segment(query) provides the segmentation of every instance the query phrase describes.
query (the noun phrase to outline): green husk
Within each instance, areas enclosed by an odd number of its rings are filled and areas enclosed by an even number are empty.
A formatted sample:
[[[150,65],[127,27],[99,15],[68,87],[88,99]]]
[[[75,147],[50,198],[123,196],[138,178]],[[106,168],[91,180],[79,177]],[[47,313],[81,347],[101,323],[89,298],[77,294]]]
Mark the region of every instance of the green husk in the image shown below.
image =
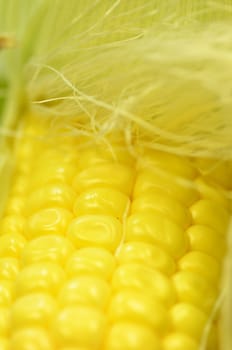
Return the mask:
[[[231,96],[232,66],[232,0],[156,0],[130,0],[126,1],[114,0],[0,0],[0,36],[8,38],[14,43],[12,47],[0,49],[0,111],[1,135],[0,154],[2,187],[7,188],[7,183],[12,167],[10,148],[11,138],[17,135],[16,125],[27,112],[39,114],[43,117],[54,116],[55,123],[59,128],[67,124],[67,120],[77,136],[79,130],[102,137],[115,128],[125,131],[125,138],[129,143],[135,130],[141,144],[175,153],[230,161],[232,157],[232,101]],[[232,346],[230,327],[232,323],[231,313],[232,283],[230,277],[232,255],[230,251],[225,268],[225,308],[222,335],[222,350],[230,350]],[[5,201],[1,194],[1,204]]]

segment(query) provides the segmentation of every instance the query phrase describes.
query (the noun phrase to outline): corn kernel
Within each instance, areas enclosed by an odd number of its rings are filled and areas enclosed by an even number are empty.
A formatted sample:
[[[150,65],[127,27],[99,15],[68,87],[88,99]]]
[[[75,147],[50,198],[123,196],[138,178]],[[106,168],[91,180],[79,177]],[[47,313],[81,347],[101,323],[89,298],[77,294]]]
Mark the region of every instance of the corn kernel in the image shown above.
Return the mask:
[[[133,322],[118,322],[112,326],[108,335],[104,349],[105,350],[145,350],[143,349],[150,350],[161,350],[161,345],[159,340],[152,329],[143,325]]]
[[[98,187],[86,191],[82,193],[76,200],[74,204],[74,213],[76,216],[80,216],[88,214],[102,214],[114,216],[119,219],[122,220],[129,208],[130,203],[129,199],[126,195],[121,192],[109,187]]]
[[[12,301],[13,295],[13,282],[9,280],[0,280],[0,307],[3,307],[10,306]]]
[[[19,269],[19,263],[17,259],[15,258],[0,258],[0,279],[7,279],[12,280],[17,276]]]
[[[126,321],[136,322],[153,327],[157,331],[162,333],[166,331],[168,327],[169,323],[168,315],[167,311],[163,305],[157,300],[154,297],[143,291],[140,291],[127,289],[117,293],[112,297],[111,302],[109,308],[109,315],[111,322]]]
[[[120,242],[122,235],[122,230],[121,223],[117,219],[112,216],[102,215],[86,215],[73,220],[68,229],[67,234],[76,247],[94,246],[108,249],[113,252],[117,247]]]
[[[158,269],[159,270],[167,275],[171,275],[175,271],[176,267],[175,263],[173,259],[170,255],[166,253],[166,251],[158,246],[147,243],[139,242],[130,242],[122,245],[122,246],[117,256],[117,259],[120,264],[131,263],[135,262],[146,265],[154,269]]]
[[[96,309],[91,307],[81,306],[73,306],[71,307],[67,307],[59,311],[56,317],[54,324],[54,334],[57,340],[60,345],[72,346],[89,347],[93,350],[100,348],[103,342],[105,336],[106,328],[106,321],[104,316],[101,312]]]
[[[217,286],[219,281],[220,273],[220,266],[216,260],[210,256],[200,252],[196,251],[192,251],[187,254],[183,257],[181,259],[178,264],[180,270],[187,271],[191,271],[196,273],[206,278],[211,283],[216,285]]]
[[[178,201],[164,192],[159,189],[149,191],[142,194],[138,197],[132,202],[131,210],[131,214],[143,211],[156,211],[160,212],[165,215],[172,220],[177,224],[184,228],[188,227],[191,223],[191,218],[190,214],[186,208]]]
[[[74,277],[83,274],[94,274],[104,279],[109,280],[111,277],[116,265],[115,259],[112,254],[108,251],[104,249],[95,247],[90,247],[86,248],[83,248],[76,251],[70,258],[67,263],[66,267],[66,271],[69,277]]]
[[[115,291],[118,291],[123,288],[130,288],[135,289],[139,291],[146,291],[165,304],[169,306],[173,304],[175,300],[176,295],[170,279],[158,271],[142,265],[133,263],[135,264],[126,264],[118,267],[115,271],[112,281],[112,286]]]
[[[190,208],[193,218],[195,224],[204,225],[210,228],[215,230],[222,235],[224,235],[227,231],[228,226],[230,217],[228,212],[221,206],[219,205],[215,202],[208,200],[201,200],[197,202]]]
[[[74,250],[74,247],[69,240],[61,236],[57,235],[49,235],[45,236],[42,236],[34,239],[28,243],[22,251],[21,256],[23,265],[28,265],[39,262],[52,262],[56,263],[60,265],[65,265],[66,261],[71,255]]]
[[[5,234],[1,236],[0,237],[0,257],[15,257],[15,258],[19,257],[20,254],[26,243],[26,241],[24,237],[20,234],[14,233],[8,233],[10,234]]]
[[[217,291],[213,285],[212,285],[203,277],[197,273],[188,271],[182,271],[175,274],[173,278],[174,285],[178,294],[179,300],[192,304],[208,313],[211,311],[217,297]]]
[[[197,173],[196,168],[193,167],[190,161],[186,158],[178,156],[168,153],[156,150],[146,149],[142,157],[138,158],[137,166],[139,170],[146,168],[157,168],[161,169],[167,173],[185,178],[192,179],[196,177]]]
[[[124,193],[127,195],[131,194],[134,178],[134,173],[132,168],[116,163],[105,163],[107,164],[102,164],[88,168],[77,174],[74,179],[73,184],[74,187],[77,192],[80,193],[88,189],[95,187],[111,187]]]
[[[149,243],[158,244],[174,257],[179,257],[183,255],[187,248],[187,238],[184,231],[177,225],[161,213],[152,212],[140,212],[142,213],[137,213],[130,216],[127,221],[126,234],[126,241],[141,241]]]
[[[7,336],[9,332],[10,322],[11,321],[10,316],[10,312],[9,308],[1,306],[0,309],[0,337],[5,336]],[[1,346],[0,348],[1,350]]]
[[[104,280],[100,278],[93,275],[89,275],[85,276],[80,276],[66,282],[62,288],[60,292],[58,300],[62,306],[75,305],[73,304],[79,305],[83,305],[96,307],[104,310],[109,302],[110,294],[110,288],[108,283]]]
[[[12,195],[11,193],[11,197],[8,200],[7,207],[6,205],[5,211],[6,215],[14,215],[18,216],[23,215],[24,211],[25,201],[23,197],[23,196]]]
[[[61,207],[68,210],[72,211],[73,204],[75,197],[75,193],[73,189],[67,185],[60,183],[56,184],[48,184],[32,192],[27,199],[25,207],[26,207],[26,214],[31,215],[37,211],[48,208],[57,207]]]
[[[217,203],[226,209],[230,208],[229,207],[229,201],[226,197],[225,191],[224,191],[218,186],[211,184],[210,182],[203,178],[199,177],[195,182],[198,190],[201,195],[202,198],[210,200]]]
[[[9,342],[8,338],[2,337],[0,335],[0,349],[2,350],[13,350],[12,348],[10,349],[9,346]],[[17,350],[17,348],[14,349]]]
[[[56,264],[48,262],[38,263],[30,265],[21,270],[16,281],[15,287],[15,291],[17,295],[23,295],[35,292],[43,292],[47,293],[56,294],[64,282],[64,273],[62,269]]]
[[[136,180],[134,190],[134,197],[136,198],[146,192],[157,189],[165,191],[168,194],[178,200],[186,206],[193,204],[199,197],[198,191],[194,188],[193,184],[189,182],[182,178],[173,178],[173,176],[168,175],[164,172],[157,172],[153,170],[152,171],[144,170],[139,173]]]
[[[25,233],[26,237],[30,238],[30,239],[38,237],[42,235],[53,234],[65,234],[68,226],[72,218],[72,214],[68,210],[61,208],[50,208],[46,209],[42,209],[33,215],[28,218],[28,221],[25,226]]]
[[[221,260],[225,253],[226,247],[226,242],[224,238],[214,230],[205,226],[199,225],[193,225],[187,230],[187,234],[189,238],[191,250],[198,250],[211,256],[215,258],[219,261]]]
[[[16,300],[12,306],[11,317],[11,326],[14,331],[17,329],[27,327],[33,326],[38,326],[45,327],[49,326],[56,310],[56,304],[52,297],[48,294],[42,293],[33,293],[35,294],[30,294],[22,297]]]
[[[0,225],[0,235],[7,234],[19,234],[23,233],[24,226],[25,222],[25,219],[20,215],[7,215],[1,220]]]
[[[11,339],[10,338],[9,350],[54,350],[54,347],[49,335],[47,331],[41,328],[28,327],[19,330],[13,333]]]
[[[201,339],[203,332],[205,326],[208,320],[208,316],[202,311],[196,307],[190,304],[186,303],[179,303],[175,304],[171,310],[171,319],[174,330],[178,332],[182,332],[198,341]]]
[[[199,346],[197,342],[189,336],[182,333],[174,332],[176,333],[172,333],[165,338],[164,341],[164,350],[199,350]]]

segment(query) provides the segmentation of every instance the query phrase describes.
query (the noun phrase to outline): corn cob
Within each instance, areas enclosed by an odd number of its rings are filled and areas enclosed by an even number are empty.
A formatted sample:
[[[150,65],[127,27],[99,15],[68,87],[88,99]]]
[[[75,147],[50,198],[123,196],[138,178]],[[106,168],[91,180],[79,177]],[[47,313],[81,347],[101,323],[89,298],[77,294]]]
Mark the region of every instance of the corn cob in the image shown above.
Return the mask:
[[[37,117],[28,117],[15,151],[17,165],[9,197],[1,223],[0,250],[0,290],[1,312],[0,328],[1,336],[0,349],[69,350],[73,349],[104,350],[197,350],[204,342],[204,349],[218,350],[218,314],[214,309],[220,294],[220,283],[222,264],[226,246],[226,234],[229,218],[229,202],[226,195],[230,182],[228,170],[218,169],[208,178],[203,174],[202,167],[203,162],[134,146],[134,153],[130,153],[119,134],[109,136],[108,147],[104,142],[65,136],[65,132],[52,132],[50,119],[43,121]]]
[[[0,131],[3,136],[0,141],[0,179],[1,183],[0,216],[0,350],[230,350],[231,258],[228,230],[231,211],[230,199],[231,183],[231,30],[231,0],[199,1],[150,1],[136,0],[132,2],[79,0],[57,1],[0,0]]]

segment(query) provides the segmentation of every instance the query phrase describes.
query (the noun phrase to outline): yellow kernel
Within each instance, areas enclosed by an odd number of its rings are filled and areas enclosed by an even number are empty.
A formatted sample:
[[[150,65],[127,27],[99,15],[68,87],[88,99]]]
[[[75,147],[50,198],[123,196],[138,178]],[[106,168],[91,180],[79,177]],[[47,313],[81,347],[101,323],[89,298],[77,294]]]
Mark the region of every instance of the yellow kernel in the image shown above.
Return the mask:
[[[122,219],[128,211],[130,202],[127,196],[121,192],[109,187],[98,187],[86,191],[81,194],[76,200],[74,204],[74,212],[76,216],[79,216],[89,214],[98,214],[109,215],[114,216],[119,219]]]
[[[9,306],[11,304],[13,295],[13,282],[9,280],[0,280],[0,306],[3,307]]]
[[[227,231],[230,217],[228,212],[221,206],[219,205],[215,202],[208,200],[201,200],[197,202],[190,208],[192,215],[195,224],[204,225],[215,230],[219,233],[223,235],[225,235]]]
[[[48,184],[32,192],[27,199],[26,204],[26,215],[30,215],[41,209],[56,207],[62,207],[69,210],[72,210],[74,200],[76,195],[73,189],[65,184],[60,183],[56,184]]]
[[[16,233],[8,233],[10,234],[5,234],[1,236],[0,237],[0,257],[19,257],[20,254],[26,243],[26,242],[25,238],[21,235]]]
[[[74,250],[74,246],[72,245],[70,241],[62,236],[54,235],[48,235],[46,236],[42,236],[34,239],[27,244],[23,250],[21,255],[22,263],[25,265],[29,265],[33,263],[40,262],[52,262],[56,263],[60,265],[64,265]]]
[[[109,308],[109,315],[111,322],[125,321],[129,321],[141,323],[145,325],[153,327],[157,331],[162,333],[166,331],[168,327],[169,323],[168,317],[168,313],[164,306],[157,300],[144,291],[130,290],[127,289],[117,293],[112,297],[111,302]]]
[[[16,300],[12,306],[11,315],[11,325],[14,332],[15,329],[32,326],[39,326],[44,327],[49,326],[52,319],[56,310],[56,304],[52,297],[48,294],[42,293],[33,293],[35,294],[30,294],[22,297]]]
[[[120,164],[116,163],[105,163],[99,165],[90,167],[82,171],[75,176],[73,183],[75,190],[79,193],[91,188],[96,187],[108,187],[112,187],[126,194],[126,195],[130,195],[132,189],[134,178],[134,173],[133,169],[125,165]]]
[[[48,332],[45,330],[41,328],[27,327],[28,328],[23,328],[14,332],[13,332],[12,336],[10,340],[10,346],[9,350],[54,350],[54,346]]]
[[[93,246],[105,248],[113,252],[118,246],[122,237],[122,229],[120,221],[112,216],[102,215],[86,215],[78,218],[72,221],[68,229],[67,234],[76,247],[80,247]]]
[[[8,215],[4,217],[3,217],[0,223],[0,235],[7,234],[19,234],[23,232],[24,225],[25,223],[25,219],[20,215]]]
[[[185,271],[191,271],[196,273],[206,278],[209,282],[217,285],[220,277],[220,266],[216,260],[212,257],[206,254],[196,251],[192,251],[182,257],[178,264],[179,265],[179,269]]]
[[[183,255],[187,248],[187,238],[183,229],[170,220],[164,215],[160,213],[152,212],[143,212],[139,213],[133,214],[127,219],[126,234],[126,241],[141,241],[149,243],[158,244],[166,250],[175,258]]]
[[[104,279],[109,280],[111,277],[116,265],[115,259],[113,255],[108,251],[104,249],[100,248],[92,247],[87,248],[83,248],[76,251],[70,258],[67,263],[66,267],[66,271],[69,277],[74,277],[83,274],[94,274]]]
[[[196,181],[195,182],[198,190],[201,195],[202,198],[210,200],[217,203],[227,209],[228,209],[229,205],[228,197],[227,199],[224,191],[218,186],[214,184],[212,184],[206,179],[199,177],[201,178],[196,179]]]
[[[224,238],[214,230],[205,226],[197,225],[193,225],[187,230],[187,234],[190,242],[190,246],[192,250],[198,250],[203,252],[215,258],[220,261],[223,257],[225,253],[226,247],[226,242]]]
[[[28,222],[25,226],[25,235],[31,239],[42,235],[53,234],[65,235],[68,225],[72,218],[72,214],[68,210],[61,208],[49,208],[47,209],[43,209],[39,211],[33,215],[28,218]]]
[[[171,310],[171,319],[173,326],[174,330],[178,332],[184,333],[197,340],[197,341],[201,339],[205,326],[208,320],[208,316],[202,311],[193,305],[186,303],[179,303],[174,306]]]
[[[141,324],[130,322],[118,322],[112,326],[108,335],[104,349],[105,350],[161,350],[161,344],[158,338],[152,329]]]
[[[3,257],[5,258],[0,258],[0,279],[7,279],[12,280],[15,278],[18,273],[19,269],[19,264],[18,259],[10,257],[10,258]]]
[[[135,289],[139,291],[146,292],[152,295],[157,298],[165,304],[169,306],[173,304],[175,300],[176,295],[170,279],[158,271],[142,265],[133,263],[135,264],[127,264],[119,266],[115,271],[112,281],[112,286],[115,291],[120,291],[121,288],[128,288]]]
[[[25,200],[24,197],[15,195],[12,195],[12,197],[8,199],[8,201],[5,210],[6,215],[12,215],[19,216],[23,214],[25,204]]]
[[[7,336],[7,338],[3,337],[0,336],[0,349],[3,350],[14,350],[12,349],[10,349],[9,346],[9,340]],[[16,348],[14,349],[16,350],[18,349]]]
[[[22,269],[17,278],[15,286],[15,291],[17,295],[23,295],[36,292],[45,292],[52,294],[56,294],[60,288],[64,281],[64,273],[62,269],[56,264],[48,262],[38,263],[29,266]]]
[[[137,165],[138,169],[151,168],[157,168],[161,169],[166,172],[171,174],[180,176],[184,178],[193,179],[196,177],[197,173],[196,168],[193,167],[188,159],[183,157],[178,156],[165,152],[150,149],[146,149],[143,155],[138,160]]]
[[[28,184],[28,177],[25,175],[16,172],[13,181],[11,188],[13,194],[14,192],[15,194],[20,196],[21,195],[25,195],[27,190]]]
[[[179,201],[167,194],[163,191],[159,189],[153,189],[149,191],[142,194],[138,197],[132,202],[131,213],[135,213],[143,211],[157,211],[162,213],[172,220],[177,224],[184,228],[188,227],[191,223],[191,216],[189,212]]]
[[[91,307],[81,306],[74,306],[72,307],[67,307],[59,311],[56,317],[54,324],[54,334],[59,344],[64,346],[89,347],[93,350],[100,348],[104,339],[106,330],[106,320],[104,316],[100,311],[96,309]]]
[[[109,301],[110,293],[110,288],[108,283],[104,280],[100,278],[93,275],[88,275],[86,276],[80,276],[66,282],[60,292],[59,297],[59,301],[62,306],[74,305],[74,304],[78,305],[83,305],[96,307],[101,309],[105,309]]]
[[[174,332],[176,333],[172,333],[165,338],[164,340],[163,347],[164,345],[164,350],[199,350],[199,344],[194,339],[189,336],[182,333]]]
[[[135,183],[134,193],[134,197],[138,197],[144,193],[149,191],[158,189],[162,190],[166,192],[171,196],[178,200],[185,205],[189,206],[195,202],[199,197],[198,191],[194,187],[192,183],[182,178],[176,177],[165,172],[156,171],[152,168],[150,171],[146,170],[139,172],[138,176]]]
[[[3,336],[7,336],[9,332],[10,322],[11,321],[10,316],[10,312],[9,308],[5,307],[0,307],[0,337]],[[2,349],[1,346],[0,349]]]
[[[158,246],[147,243],[139,242],[130,242],[122,245],[118,254],[117,259],[120,264],[131,263],[135,262],[146,265],[152,268],[157,269],[166,274],[170,275],[175,272],[176,266],[174,260],[165,250]]]
[[[217,297],[217,292],[212,284],[205,280],[205,278],[195,272],[186,271],[182,271],[175,274],[173,278],[174,285],[175,287],[180,301],[190,303],[203,310],[209,314],[215,302]]]

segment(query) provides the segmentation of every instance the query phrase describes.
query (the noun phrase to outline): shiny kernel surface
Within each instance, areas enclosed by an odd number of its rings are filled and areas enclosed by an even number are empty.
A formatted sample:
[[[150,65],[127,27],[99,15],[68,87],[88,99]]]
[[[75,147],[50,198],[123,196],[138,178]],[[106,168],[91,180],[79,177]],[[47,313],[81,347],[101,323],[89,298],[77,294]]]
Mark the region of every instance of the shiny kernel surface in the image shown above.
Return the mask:
[[[6,258],[0,258],[0,279],[14,280],[14,279],[17,275],[19,271],[19,263],[17,259],[12,257],[8,258],[4,257]]]
[[[164,190],[171,196],[178,200],[185,205],[189,206],[195,202],[199,198],[199,194],[192,184],[193,183],[185,180],[187,179],[172,176],[164,171],[151,169],[153,171],[144,170],[140,172],[136,180],[133,193],[135,198],[136,198],[144,193],[154,189],[159,189]]]
[[[8,233],[1,236],[0,237],[0,257],[19,257],[20,254],[26,243],[26,240],[23,235],[16,233]]]
[[[178,296],[181,301],[189,303],[198,307],[209,314],[213,307],[216,300],[217,294],[217,289],[210,283],[201,275],[197,272],[187,271],[182,271],[175,274],[173,278],[173,282]]]
[[[208,319],[208,315],[190,303],[185,303],[177,303],[171,310],[171,320],[173,328],[178,332],[182,332],[187,335],[198,341],[202,338],[203,331]]]
[[[73,204],[75,197],[75,192],[70,186],[60,183],[55,184],[48,184],[32,192],[29,196],[26,201],[26,208],[25,210],[27,215],[30,215],[42,209],[50,208],[55,207],[59,207],[64,208],[71,211],[73,206]]]
[[[217,261],[212,257],[206,254],[196,251],[195,251],[187,253],[184,257],[183,256],[180,260],[178,264],[179,269],[183,271],[190,271],[195,272],[203,277],[204,277],[217,286],[219,281],[220,271],[220,267]]]
[[[16,331],[14,331],[9,342],[9,349],[12,350],[54,350],[54,345],[50,337],[50,336],[46,330],[42,328],[33,327],[29,326],[30,327],[20,329]]]
[[[58,299],[59,303],[63,306],[74,305],[74,304],[79,305],[83,305],[92,306],[101,309],[105,309],[109,301],[111,292],[109,284],[104,280],[102,278],[96,277],[93,275],[89,275],[85,276],[80,276],[70,280],[64,284],[60,292]]]
[[[162,333],[168,329],[169,324],[168,313],[165,307],[157,300],[152,296],[151,297],[148,293],[130,289],[123,290],[115,294],[112,298],[109,308],[109,317],[112,322],[124,321],[128,321],[141,323],[152,327],[156,330]]]
[[[193,225],[186,231],[189,239],[191,249],[194,250],[200,251],[209,255],[215,258],[219,261],[221,261],[223,256],[224,256],[226,249],[226,242],[224,238],[216,231],[212,229],[202,225]]]
[[[62,236],[58,235],[45,235],[47,236],[42,236],[34,239],[29,242],[22,251],[21,257],[23,265],[29,265],[33,263],[42,262],[53,262],[58,264],[62,266],[66,263],[66,260],[70,257],[74,250],[73,244],[66,238]]]
[[[29,218],[27,222],[26,229],[25,227],[26,236],[30,239],[38,237],[42,235],[53,234],[65,234],[67,230],[68,225],[72,218],[71,212],[65,209],[61,208],[49,208],[45,209],[42,209],[37,212],[31,216]]]
[[[215,230],[222,235],[225,235],[226,231],[228,227],[229,221],[230,215],[229,217],[229,212],[224,209],[223,207],[212,201],[205,199],[197,202],[191,207],[191,211],[194,222],[195,223],[200,225],[204,225],[214,230]]]
[[[135,264],[125,264],[118,267],[115,272],[112,281],[113,290],[117,291],[124,288],[130,288],[135,289],[139,291],[145,291],[157,298],[165,304],[169,306],[173,304],[176,296],[175,291],[169,278],[168,278],[163,274],[158,271],[142,265],[133,263]]]
[[[38,292],[47,292],[52,294],[56,294],[64,282],[65,277],[64,272],[59,265],[53,263],[47,262],[38,263],[27,266],[22,269],[16,280],[15,285],[15,293],[19,296],[31,293]]]
[[[11,304],[13,299],[13,282],[9,280],[0,280],[0,307],[3,306],[3,307],[8,306],[8,307],[12,305]]]
[[[14,214],[11,213],[11,214],[4,217],[0,222],[0,235],[7,234],[20,234],[23,232],[25,221],[23,216],[22,215]]]
[[[48,294],[44,293],[34,293],[18,298],[13,304],[11,314],[11,327],[14,329],[18,329],[31,326],[38,326],[45,327],[49,326],[53,318],[56,311],[56,303],[54,299]]]
[[[66,267],[67,276],[74,277],[78,275],[93,274],[106,280],[110,280],[116,266],[116,262],[114,256],[107,250],[102,248],[92,247],[84,248],[78,250],[71,256],[67,262]]]
[[[76,175],[73,181],[73,185],[76,191],[80,193],[85,190],[98,186],[107,186],[112,187],[128,195],[131,193],[134,179],[134,173],[133,169],[127,166],[116,163],[105,163],[107,164],[102,164],[92,167],[86,169]]]
[[[172,220],[177,224],[184,228],[188,227],[191,223],[191,217],[189,211],[177,200],[167,194],[163,191],[158,189],[156,190],[151,190],[142,194],[138,197],[132,202],[131,211],[133,213],[139,212],[154,211],[162,213]]]
[[[186,251],[187,247],[187,238],[183,229],[182,229],[172,221],[162,214],[155,212],[139,212],[130,216],[127,221],[126,234],[126,241],[142,241],[147,243],[151,243],[159,245],[175,258],[181,256]]]
[[[129,208],[130,202],[128,196],[121,192],[109,187],[99,187],[83,192],[76,200],[74,204],[74,213],[76,216],[80,216],[88,214],[101,214],[110,215],[115,217],[121,220],[127,213]]]
[[[165,338],[163,344],[164,350],[199,350],[199,348],[198,344],[193,338],[182,333],[174,332],[176,333],[172,333]]]
[[[76,346],[89,347],[94,350],[99,348],[103,343],[106,331],[106,320],[104,314],[100,311],[94,308],[85,306],[74,306],[61,309],[57,314],[55,318],[54,325],[54,333],[59,344],[64,345]]]
[[[122,322],[118,322],[114,324],[111,328],[107,337],[104,350],[145,350],[143,349],[150,350],[161,350],[161,342],[152,329],[136,322],[131,322],[126,321]]]
[[[112,216],[102,215],[85,215],[73,220],[69,227],[67,234],[69,239],[72,241],[77,248],[84,247],[92,246],[101,247],[107,249],[114,252],[120,242],[122,235],[122,229],[121,224],[119,220]]]
[[[130,242],[123,244],[117,256],[117,260],[118,260],[120,264],[133,263],[133,262],[143,264],[141,265],[146,265],[152,268],[157,269],[167,275],[171,275],[176,270],[176,265],[174,260],[165,250],[158,246],[149,243],[137,242]]]

